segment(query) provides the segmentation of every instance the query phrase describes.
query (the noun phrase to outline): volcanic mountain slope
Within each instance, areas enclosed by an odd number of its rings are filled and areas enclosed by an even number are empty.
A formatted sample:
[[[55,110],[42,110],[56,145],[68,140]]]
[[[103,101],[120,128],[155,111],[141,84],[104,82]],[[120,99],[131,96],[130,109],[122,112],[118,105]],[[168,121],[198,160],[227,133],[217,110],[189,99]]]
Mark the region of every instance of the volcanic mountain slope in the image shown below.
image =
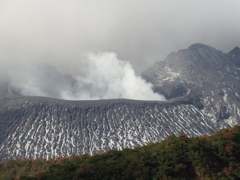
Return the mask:
[[[239,59],[239,48],[236,48],[227,55],[211,47],[200,44],[191,45],[187,50],[182,50],[177,53],[172,53],[162,62],[156,64],[143,73],[143,77],[154,84],[154,90],[163,93],[170,100],[162,102],[160,101],[141,101],[118,99],[120,100],[78,101],[68,101],[42,97],[18,96],[14,95],[7,86],[1,87],[0,110],[0,159],[13,158],[31,158],[61,156],[86,152],[91,153],[105,151],[111,149],[120,149],[126,147],[132,147],[145,144],[151,141],[156,141],[161,140],[170,134],[179,134],[183,132],[190,136],[202,134],[211,134],[216,130],[224,127],[228,127],[239,123],[239,75],[240,71],[237,65]]]
[[[182,100],[170,102],[154,102],[126,100],[111,100],[89,101],[66,101],[47,98],[35,97],[15,97],[5,101],[1,107],[0,114],[1,125],[0,134],[0,151],[1,159],[27,157],[31,158],[44,157],[48,158],[54,156],[76,154],[87,152],[91,153],[105,151],[111,149],[120,149],[124,147],[132,147],[145,144],[151,141],[156,141],[161,140],[169,134],[179,134],[184,132],[191,136],[201,134],[208,134],[213,132],[217,127],[211,120],[196,107],[188,102],[188,98],[183,98]]]
[[[194,101],[199,103],[202,107],[201,111],[205,114],[217,124],[224,122],[228,124],[233,123],[239,123],[240,87],[240,49],[237,47],[227,54],[208,46],[201,44],[194,44],[187,49],[178,51],[177,53],[173,52],[163,61],[157,63],[141,74],[143,77],[154,85],[154,90],[163,94],[169,99],[182,96],[188,93],[193,97]]]

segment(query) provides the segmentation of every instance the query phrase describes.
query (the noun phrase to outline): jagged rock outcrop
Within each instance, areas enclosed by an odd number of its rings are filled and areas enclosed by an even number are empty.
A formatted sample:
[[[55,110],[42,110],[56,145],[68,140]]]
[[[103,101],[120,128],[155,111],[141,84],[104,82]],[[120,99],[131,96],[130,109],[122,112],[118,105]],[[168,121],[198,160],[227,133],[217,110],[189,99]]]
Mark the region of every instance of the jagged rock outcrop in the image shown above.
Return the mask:
[[[222,122],[224,121],[228,123],[238,123],[240,105],[239,107],[240,97],[239,95],[240,91],[240,68],[238,68],[240,61],[240,49],[237,47],[228,53],[224,53],[212,47],[201,44],[194,44],[187,49],[178,51],[177,53],[173,52],[163,61],[157,63],[141,74],[143,77],[154,85],[154,90],[163,94],[169,99],[183,96],[190,91],[190,95],[197,103],[202,105],[202,111],[217,122]]]

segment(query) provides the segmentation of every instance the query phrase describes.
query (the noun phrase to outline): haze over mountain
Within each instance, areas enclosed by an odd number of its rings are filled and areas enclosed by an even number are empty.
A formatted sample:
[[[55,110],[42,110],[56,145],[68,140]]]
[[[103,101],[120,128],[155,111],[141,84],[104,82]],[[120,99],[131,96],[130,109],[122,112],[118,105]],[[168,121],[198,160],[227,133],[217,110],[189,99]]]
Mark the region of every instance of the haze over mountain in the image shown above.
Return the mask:
[[[27,157],[31,158],[44,157],[48,158],[54,156],[76,154],[87,152],[91,153],[105,151],[111,149],[120,149],[124,147],[132,147],[145,144],[151,141],[156,141],[161,140],[170,134],[179,134],[183,132],[190,136],[194,136],[202,134],[210,134],[221,128],[232,126],[236,124],[240,124],[239,112],[240,72],[239,66],[240,56],[240,49],[237,47],[228,53],[225,53],[212,47],[198,43],[192,45],[188,48],[177,52],[170,53],[165,60],[157,63],[142,73],[142,77],[153,84],[153,91],[161,93],[167,97],[168,101],[142,101],[118,99],[110,100],[86,101],[68,101],[49,98],[45,97],[23,96],[19,96],[19,91],[6,83],[5,86],[1,86],[0,111],[0,159],[11,158],[20,158]],[[64,79],[66,76],[59,76]]]
[[[130,63],[126,61],[120,60],[117,57],[115,53],[90,53],[85,57],[84,66],[85,68],[80,75],[74,76],[60,73],[56,68],[56,67],[40,63],[34,63],[24,64],[18,63],[0,67],[2,78],[2,83],[8,83],[10,88],[14,89],[14,93],[26,96],[40,96],[71,100],[115,99],[120,98],[144,100],[163,100],[166,98],[158,93],[154,93],[152,89],[152,85],[144,80],[139,76],[136,75]]]

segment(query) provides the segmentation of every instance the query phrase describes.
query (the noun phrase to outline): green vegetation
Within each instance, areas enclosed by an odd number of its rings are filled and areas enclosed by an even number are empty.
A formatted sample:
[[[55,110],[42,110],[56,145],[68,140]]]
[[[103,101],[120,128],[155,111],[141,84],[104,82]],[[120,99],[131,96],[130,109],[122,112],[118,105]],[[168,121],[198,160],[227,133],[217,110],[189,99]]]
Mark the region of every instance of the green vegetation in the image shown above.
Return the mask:
[[[47,160],[43,159],[27,160],[29,159],[8,160],[0,164],[0,180],[8,179],[31,180],[62,180],[95,179],[110,179],[114,180],[123,179],[170,179],[214,179],[218,180],[231,179],[240,179],[240,126],[234,126],[233,128],[225,129],[217,132],[210,136],[191,137],[187,137],[184,133],[177,137],[173,135],[167,137],[164,141],[156,143],[150,143],[142,147],[135,147],[134,149],[112,150],[105,153],[95,154],[91,157],[89,154],[79,155],[73,155],[69,157],[60,157]]]

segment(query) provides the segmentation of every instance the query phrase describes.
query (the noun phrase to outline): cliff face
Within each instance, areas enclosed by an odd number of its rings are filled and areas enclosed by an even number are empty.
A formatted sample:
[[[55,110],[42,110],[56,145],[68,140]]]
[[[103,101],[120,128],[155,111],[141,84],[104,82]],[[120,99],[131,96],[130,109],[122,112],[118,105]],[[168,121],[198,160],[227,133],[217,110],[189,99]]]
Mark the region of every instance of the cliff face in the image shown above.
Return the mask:
[[[240,84],[239,86],[240,71],[236,64],[240,60],[237,48],[229,53],[225,54],[211,47],[200,44],[191,45],[187,50],[182,50],[177,53],[171,53],[165,60],[154,65],[144,72],[142,76],[148,81],[153,83],[155,91],[163,93],[169,100],[164,102],[156,101],[141,101],[118,99],[120,100],[78,101],[67,101],[41,97],[23,97],[14,95],[13,91],[6,88],[1,90],[0,107],[0,159],[13,158],[31,158],[61,156],[86,152],[91,153],[105,151],[111,149],[121,149],[125,147],[132,147],[145,144],[151,141],[156,141],[161,140],[170,134],[179,134],[183,132],[190,136],[194,136],[202,134],[210,134],[221,128],[239,124],[239,117],[240,111],[239,102]]]

